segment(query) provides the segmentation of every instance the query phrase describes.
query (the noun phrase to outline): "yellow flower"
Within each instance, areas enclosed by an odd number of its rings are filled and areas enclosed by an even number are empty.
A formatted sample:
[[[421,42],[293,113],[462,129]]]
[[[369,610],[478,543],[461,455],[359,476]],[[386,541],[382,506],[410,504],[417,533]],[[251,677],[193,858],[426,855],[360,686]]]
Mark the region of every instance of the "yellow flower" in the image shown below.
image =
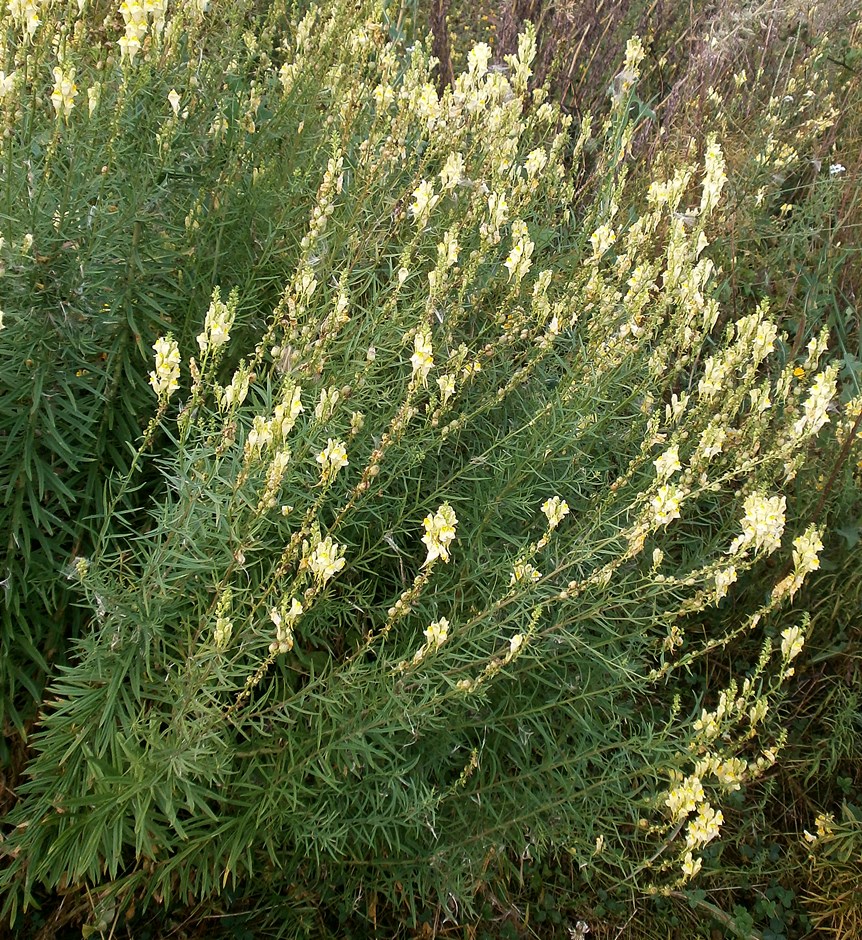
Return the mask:
[[[655,521],[661,525],[666,525],[675,519],[680,518],[680,508],[683,497],[682,489],[665,484],[659,487],[656,495],[651,501],[655,516]]]
[[[325,449],[317,455],[316,460],[321,466],[321,482],[327,483],[334,479],[340,469],[348,465],[348,460],[345,446],[343,442],[329,438]]]
[[[546,515],[550,529],[555,529],[570,511],[569,507],[566,501],[555,496],[545,501],[540,510]]]
[[[445,562],[449,561],[449,547],[454,539],[456,532],[457,518],[452,507],[447,503],[443,503],[435,514],[426,516],[423,522],[426,534],[421,538],[428,551],[423,567],[440,558]]]
[[[414,377],[418,376],[423,386],[426,384],[428,375],[433,367],[434,363],[432,351],[430,330],[423,328],[416,333],[414,340],[414,352],[411,358]]]
[[[233,305],[227,305],[221,301],[219,288],[215,288],[212,297],[211,302],[206,314],[204,331],[196,337],[202,355],[213,349],[219,348],[228,342],[230,330],[233,324],[235,312]]]
[[[75,78],[76,71],[74,67],[65,70],[59,66],[53,68],[54,86],[51,98],[57,116],[67,120],[74,106],[74,100],[78,93]]]
[[[172,335],[168,335],[157,340],[152,347],[156,354],[155,359],[155,370],[149,373],[149,380],[152,387],[159,398],[168,399],[179,387],[178,383],[181,359],[177,343],[173,340]]]
[[[438,648],[448,639],[449,622],[447,618],[442,618],[429,624],[424,633],[428,646],[433,646]]]
[[[709,803],[705,802],[698,807],[698,815],[688,824],[686,838],[686,848],[690,850],[695,847],[707,844],[718,836],[724,820],[722,812],[713,808]]]
[[[702,859],[693,857],[692,852],[689,851],[685,854],[682,866],[683,875],[685,880],[692,878],[701,870],[702,864]]]
[[[781,652],[784,659],[789,662],[801,653],[805,640],[805,634],[799,626],[786,628],[782,633]]]
[[[667,479],[675,473],[681,470],[677,445],[673,445],[658,458],[654,462],[659,479]]]
[[[413,193],[414,201],[410,208],[410,211],[417,225],[423,227],[427,222],[433,209],[439,201],[440,197],[434,193],[433,183],[426,180],[421,183]]]
[[[689,776],[681,785],[672,789],[669,793],[665,803],[671,813],[672,818],[677,821],[689,815],[705,797],[704,789],[698,776]]]
[[[117,42],[121,50],[121,61],[128,61],[129,65],[132,65],[137,54],[141,48],[141,44],[139,40],[136,36],[123,35]]]
[[[345,567],[346,562],[343,556],[344,546],[333,542],[332,538],[328,536],[316,546],[309,559],[309,566],[316,578],[325,583]]]

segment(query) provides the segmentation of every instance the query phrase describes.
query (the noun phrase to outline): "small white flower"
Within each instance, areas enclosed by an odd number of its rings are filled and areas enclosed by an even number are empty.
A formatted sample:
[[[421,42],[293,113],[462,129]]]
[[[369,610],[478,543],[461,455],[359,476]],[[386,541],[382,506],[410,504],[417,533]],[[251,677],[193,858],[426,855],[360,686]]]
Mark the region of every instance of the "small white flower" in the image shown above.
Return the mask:
[[[448,639],[449,623],[448,618],[442,618],[429,624],[424,633],[428,646],[433,646],[438,648]]]
[[[554,496],[543,503],[541,510],[547,518],[550,529],[555,529],[570,511],[568,504],[565,500],[561,500],[558,496]]]

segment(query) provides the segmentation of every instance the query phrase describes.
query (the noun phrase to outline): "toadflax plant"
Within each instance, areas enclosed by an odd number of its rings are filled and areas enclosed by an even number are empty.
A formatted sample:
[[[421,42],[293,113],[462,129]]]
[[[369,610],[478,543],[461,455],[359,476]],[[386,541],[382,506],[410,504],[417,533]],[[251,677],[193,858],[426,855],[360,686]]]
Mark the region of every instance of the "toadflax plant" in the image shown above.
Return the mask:
[[[529,85],[536,38],[528,28],[504,70],[490,68],[490,48],[477,45],[453,87],[437,93],[428,52],[389,41],[373,4],[359,16],[352,1],[311,9],[256,92],[261,110],[275,113],[312,59],[330,58],[308,110],[326,112],[325,131],[314,144],[319,180],[293,272],[252,343],[236,341],[234,319],[243,298],[226,282],[213,294],[194,344],[157,338],[150,378],[155,414],[134,464],[156,474],[162,485],[136,530],[107,525],[93,553],[73,569],[94,618],[73,662],[53,683],[4,853],[8,913],[29,902],[38,887],[80,884],[107,888],[125,901],[203,897],[260,875],[285,886],[297,879],[467,905],[492,857],[567,851],[611,882],[646,892],[672,891],[708,867],[734,819],[727,799],[780,759],[781,736],[771,718],[806,636],[804,611],[783,631],[774,621],[818,563],[822,535],[804,492],[819,483],[807,464],[812,445],[848,417],[829,413],[837,382],[821,333],[798,371],[765,301],[732,321],[716,300],[709,234],[720,219],[726,175],[720,143],[651,184],[641,212],[625,187],[634,128],[627,115],[643,48],[632,40],[624,67],[632,79],[603,128],[578,127]],[[696,697],[677,682],[703,658],[755,635],[761,658]],[[572,180],[587,146],[601,154],[591,196],[575,205]],[[752,571],[771,585],[766,596],[745,593]],[[255,166],[259,179],[276,170],[276,154]]]

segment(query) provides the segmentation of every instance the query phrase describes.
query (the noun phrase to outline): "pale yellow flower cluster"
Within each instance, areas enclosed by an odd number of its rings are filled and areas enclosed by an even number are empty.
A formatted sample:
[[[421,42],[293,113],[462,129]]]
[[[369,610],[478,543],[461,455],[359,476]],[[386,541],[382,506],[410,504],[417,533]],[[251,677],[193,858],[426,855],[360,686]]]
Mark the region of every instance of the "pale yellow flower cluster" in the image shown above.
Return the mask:
[[[273,412],[272,425],[274,435],[284,441],[294,427],[300,413],[305,410],[301,402],[301,388],[291,382],[287,381],[284,386],[282,393],[282,399],[275,407]]]
[[[410,212],[419,228],[423,228],[428,222],[431,213],[439,201],[441,197],[434,192],[434,187],[431,181],[423,180],[413,192],[413,202],[410,207]]]
[[[224,345],[229,341],[229,336],[235,315],[235,303],[225,304],[220,300],[220,292],[217,287],[213,293],[210,305],[205,317],[204,331],[196,337],[197,342],[203,355]]]
[[[513,572],[510,578],[510,586],[519,583],[534,583],[540,580],[542,576],[540,572],[532,565],[528,563],[515,563]]]
[[[593,233],[590,237],[590,241],[593,249],[593,260],[598,261],[616,241],[617,236],[612,227],[608,224],[601,224]]]
[[[783,658],[786,662],[790,662],[800,654],[803,648],[805,641],[805,635],[803,630],[797,626],[793,626],[782,631],[781,653]]]
[[[292,651],[294,644],[294,636],[293,629],[296,622],[303,612],[303,606],[295,597],[288,601],[285,597],[279,608],[272,608],[270,612],[270,618],[276,629],[276,638],[270,645],[269,650],[271,654],[282,654]]]
[[[509,207],[505,195],[492,192],[487,197],[488,218],[480,224],[480,234],[483,241],[496,246],[501,241],[500,229],[507,223],[509,216]]]
[[[737,581],[738,576],[736,568],[732,565],[720,570],[715,573],[715,591],[716,603],[726,596],[730,586]]]
[[[798,436],[805,434],[814,435],[829,421],[828,410],[829,406],[836,394],[838,364],[832,364],[827,369],[816,376],[812,384],[809,395],[803,406],[803,415],[794,423],[794,433]]]
[[[423,521],[425,533],[421,539],[427,549],[427,556],[423,566],[427,566],[439,558],[446,562],[450,561],[449,548],[456,535],[457,518],[453,509],[448,503],[443,503],[433,515],[427,515]]]
[[[216,620],[213,637],[215,645],[218,650],[224,650],[227,646],[233,633],[233,622],[230,616],[232,597],[232,591],[230,587],[226,587],[220,596],[216,611]]]
[[[680,510],[685,493],[680,487],[667,484],[662,484],[651,501],[655,522],[659,525],[665,526],[674,520],[680,518]]]
[[[667,479],[675,473],[680,471],[681,467],[678,450],[678,445],[672,445],[659,457],[653,461],[656,468],[658,479],[663,480]]]
[[[78,92],[77,86],[75,82],[76,69],[73,67],[65,68],[58,66],[53,68],[54,85],[51,97],[51,101],[57,117],[61,117],[66,121],[69,117],[73,109]]]
[[[149,30],[149,15],[153,17],[153,31],[157,36],[164,30],[167,7],[167,0],[146,0],[142,3],[137,0],[123,0],[119,8],[124,24],[125,34],[116,42],[121,51],[121,60],[131,65],[140,51],[144,40]]]
[[[344,546],[333,542],[332,538],[328,536],[316,545],[308,560],[308,564],[315,577],[324,584],[345,567],[346,563],[344,556]]]
[[[529,179],[534,180],[541,174],[547,164],[548,160],[546,151],[541,147],[535,149],[529,153],[524,163],[524,169]]]
[[[722,390],[730,372],[730,365],[724,356],[709,357],[704,366],[704,373],[698,384],[698,393],[704,400],[709,401]]]
[[[450,373],[447,373],[437,378],[437,383],[440,390],[441,399],[441,403],[444,407],[455,392],[455,376]]]
[[[267,477],[264,489],[258,505],[257,511],[260,513],[275,507],[279,490],[291,456],[290,449],[284,448],[279,450],[274,454],[267,472]]]
[[[687,851],[683,859],[682,868],[683,877],[686,881],[696,876],[702,868],[702,858],[698,857],[694,857],[692,851]]]
[[[436,621],[431,622],[424,632],[428,647],[438,648],[445,642],[448,637],[449,631],[449,623],[448,619],[444,617]]]
[[[26,37],[32,39],[42,22],[40,15],[40,10],[43,0],[9,0],[8,9],[15,23],[22,28]]]
[[[504,264],[509,272],[509,280],[513,277],[519,281],[528,273],[532,263],[532,255],[535,247],[533,242],[529,237],[527,226],[522,220],[518,219],[512,223],[512,235],[513,243],[512,248]]]
[[[548,520],[549,529],[555,529],[569,513],[570,509],[566,501],[557,496],[555,496],[546,500],[541,506],[541,510]]]
[[[794,548],[792,554],[794,564],[796,569],[807,573],[816,570],[820,567],[819,554],[824,548],[821,538],[821,534],[815,526],[811,526],[801,535],[793,541]]]
[[[820,531],[814,526],[810,526],[804,533],[796,538],[793,543],[794,547],[792,554],[794,565],[793,571],[778,583],[773,590],[773,598],[778,599],[786,593],[792,598],[803,584],[806,576],[812,571],[817,570],[820,566],[819,554],[823,549]]]
[[[723,813],[719,810],[715,810],[707,801],[698,806],[697,816],[689,822],[686,833],[686,847],[688,851],[707,844],[720,835],[720,828],[724,821]]]
[[[815,819],[816,835],[804,829],[804,840],[810,844],[820,841],[825,840],[834,833],[835,827],[835,818],[833,813],[819,813]]]
[[[459,242],[456,234],[451,231],[447,231],[444,235],[442,242],[438,246],[438,257],[446,269],[453,267],[458,261],[460,250]]]
[[[225,411],[242,404],[246,399],[249,388],[249,373],[246,367],[240,367],[235,373],[230,384],[223,388],[216,385],[216,392],[220,410]]]
[[[340,390],[334,386],[326,386],[321,391],[319,399],[314,412],[316,420],[320,422],[326,422],[332,417],[341,398]]]
[[[785,524],[786,497],[782,496],[767,497],[758,493],[753,493],[747,497],[744,503],[745,514],[742,522],[743,534],[737,537],[731,544],[729,553],[734,554],[752,547],[756,552],[763,551],[770,553],[779,547]]]
[[[149,373],[149,379],[151,386],[159,398],[167,400],[179,387],[178,383],[181,359],[178,346],[170,333],[166,336],[158,339],[152,348],[155,352],[155,370]]]
[[[17,76],[17,72],[13,71],[7,75],[5,71],[0,70],[0,102],[1,102],[14,91]]]
[[[727,430],[722,426],[720,418],[715,418],[710,421],[701,436],[697,451],[697,458],[700,459],[708,460],[720,453],[727,437]]]
[[[271,424],[263,415],[256,415],[253,419],[252,427],[249,432],[245,444],[246,452],[251,456],[258,456],[267,447],[271,444],[273,437]]]
[[[428,376],[434,365],[433,352],[430,331],[426,326],[418,330],[414,338],[414,354],[410,357],[413,370],[413,376],[418,378],[422,385],[426,385]]]
[[[685,818],[696,809],[697,805],[705,800],[705,793],[700,777],[693,775],[688,777],[678,786],[670,790],[664,803],[670,811],[672,819],[677,822]]]
[[[325,448],[317,455],[316,460],[321,466],[321,481],[324,485],[330,483],[341,469],[349,464],[344,443],[330,438]]]
[[[716,137],[712,135],[708,140],[705,158],[705,169],[700,210],[702,215],[710,212],[717,204],[727,179],[725,171],[726,166],[722,151]]]

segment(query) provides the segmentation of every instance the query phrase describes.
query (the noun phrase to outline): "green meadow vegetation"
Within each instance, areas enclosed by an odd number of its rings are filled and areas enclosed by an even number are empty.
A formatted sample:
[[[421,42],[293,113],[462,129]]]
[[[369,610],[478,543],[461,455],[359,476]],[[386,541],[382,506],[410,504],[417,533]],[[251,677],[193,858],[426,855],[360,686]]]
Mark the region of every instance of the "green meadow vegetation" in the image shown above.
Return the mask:
[[[175,938],[743,938],[862,937],[862,341],[859,322],[862,135],[862,26],[855,3],[606,3],[227,0],[9,0],[3,4],[0,67],[0,450],[4,544],[0,672],[0,930],[14,937]]]

